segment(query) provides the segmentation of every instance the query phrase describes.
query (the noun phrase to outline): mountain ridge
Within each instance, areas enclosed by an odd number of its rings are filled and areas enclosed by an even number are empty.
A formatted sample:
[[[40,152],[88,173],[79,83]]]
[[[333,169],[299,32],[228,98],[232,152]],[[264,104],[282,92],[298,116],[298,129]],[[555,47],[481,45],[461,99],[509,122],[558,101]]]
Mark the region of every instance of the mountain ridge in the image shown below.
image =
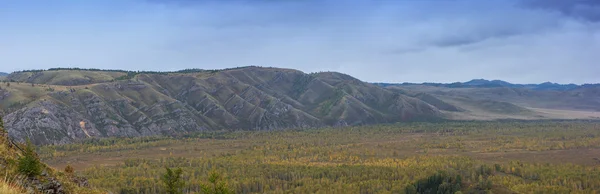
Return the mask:
[[[37,144],[63,144],[86,138],[103,137],[128,137],[162,135],[176,135],[208,130],[234,129],[251,130],[272,130],[290,128],[309,128],[316,127],[358,125],[442,118],[439,109],[419,99],[393,92],[361,81],[348,75],[334,72],[324,72],[307,74],[296,70],[276,68],[266,68],[252,66],[224,70],[158,73],[74,70],[52,70],[15,72],[7,77],[16,82],[0,90],[0,106],[5,115],[6,123],[10,135],[17,140],[22,141],[27,137]]]
[[[10,136],[19,142],[29,138],[36,144],[63,144],[90,138],[155,136],[159,135],[176,136],[205,131],[232,130],[276,130],[294,128],[317,128],[329,126],[347,126],[414,121],[446,120],[547,119],[581,118],[586,119],[600,118],[594,111],[600,111],[600,87],[586,86],[566,91],[503,87],[487,87],[488,80],[475,80],[460,87],[404,84],[371,84],[342,73],[332,72],[305,73],[299,70],[269,67],[248,66],[219,70],[190,69],[168,72],[107,70],[71,68],[60,68],[14,72],[6,77],[0,89],[0,114],[4,116]],[[567,115],[563,110],[588,111],[575,116]],[[497,85],[507,83],[500,81],[490,81]]]

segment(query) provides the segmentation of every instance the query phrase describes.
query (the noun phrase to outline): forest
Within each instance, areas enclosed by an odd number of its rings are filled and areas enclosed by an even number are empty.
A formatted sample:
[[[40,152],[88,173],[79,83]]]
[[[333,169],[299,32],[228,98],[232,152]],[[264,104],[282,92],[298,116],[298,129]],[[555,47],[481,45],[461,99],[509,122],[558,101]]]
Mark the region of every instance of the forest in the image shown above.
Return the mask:
[[[72,144],[38,147],[37,152],[42,160],[55,168],[63,169],[67,166],[75,168],[75,173],[88,178],[93,187],[116,193],[166,193],[165,181],[161,179],[169,169],[181,169],[180,193],[215,193],[205,189],[207,185],[217,185],[214,180],[219,179],[220,185],[235,193],[597,193],[600,189],[600,121],[454,121],[430,123],[418,122],[381,125],[274,131],[223,131],[189,134],[178,137],[154,137],[91,139]]]

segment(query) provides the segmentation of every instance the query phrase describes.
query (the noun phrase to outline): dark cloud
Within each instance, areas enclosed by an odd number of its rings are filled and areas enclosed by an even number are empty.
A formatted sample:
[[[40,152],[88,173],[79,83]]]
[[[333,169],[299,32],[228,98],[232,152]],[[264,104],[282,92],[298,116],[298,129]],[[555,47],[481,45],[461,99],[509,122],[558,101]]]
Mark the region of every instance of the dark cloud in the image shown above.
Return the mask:
[[[543,9],[557,11],[565,15],[594,22],[600,22],[600,0],[525,0],[524,5],[528,7],[533,8]]]

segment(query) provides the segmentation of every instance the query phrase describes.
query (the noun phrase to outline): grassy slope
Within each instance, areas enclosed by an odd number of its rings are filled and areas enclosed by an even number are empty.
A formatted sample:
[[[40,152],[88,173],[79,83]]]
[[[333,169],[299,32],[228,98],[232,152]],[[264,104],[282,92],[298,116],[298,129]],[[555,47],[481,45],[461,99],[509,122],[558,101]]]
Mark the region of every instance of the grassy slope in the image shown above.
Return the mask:
[[[99,83],[104,83],[109,82],[127,74],[123,72],[96,71],[74,70],[50,70],[52,71],[30,72],[24,72],[14,73],[10,74],[7,78],[18,82],[23,82],[40,84],[59,85],[81,85]]]

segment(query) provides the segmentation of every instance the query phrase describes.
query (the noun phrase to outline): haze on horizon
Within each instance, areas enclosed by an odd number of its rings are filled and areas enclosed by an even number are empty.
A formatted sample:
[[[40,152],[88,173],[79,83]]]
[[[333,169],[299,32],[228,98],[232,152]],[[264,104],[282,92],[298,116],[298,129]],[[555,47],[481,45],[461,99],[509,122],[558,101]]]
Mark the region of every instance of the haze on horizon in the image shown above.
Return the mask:
[[[465,81],[475,78],[498,79],[516,83],[539,83],[548,81],[560,83],[600,83],[600,0],[435,0],[413,1],[359,0],[353,1],[331,0],[207,0],[203,1],[181,0],[127,0],[85,1],[63,0],[52,1],[34,0],[0,2],[0,72],[60,67],[168,71],[190,68],[215,69],[252,65],[292,68],[307,72],[326,71],[339,71],[369,82],[447,82]]]

